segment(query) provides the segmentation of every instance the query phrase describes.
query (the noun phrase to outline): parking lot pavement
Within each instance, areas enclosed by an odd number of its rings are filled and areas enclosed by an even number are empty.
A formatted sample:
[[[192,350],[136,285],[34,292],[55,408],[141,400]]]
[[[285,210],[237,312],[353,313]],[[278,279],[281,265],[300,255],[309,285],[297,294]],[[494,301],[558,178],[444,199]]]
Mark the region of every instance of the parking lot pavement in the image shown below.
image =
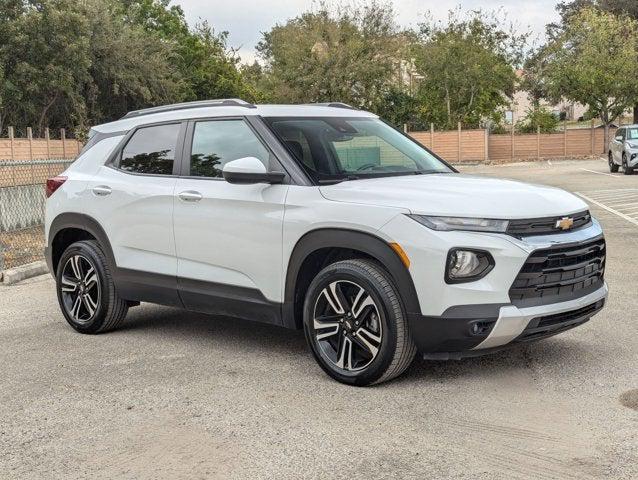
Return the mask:
[[[638,299],[634,292],[638,279],[638,226],[625,217],[638,218],[624,207],[637,199],[626,193],[638,189],[638,176],[608,175],[604,160],[462,168],[464,172],[512,178],[564,187],[590,199],[592,213],[602,221],[608,241],[607,279],[611,291],[607,309],[583,326],[538,343],[486,357],[446,362],[417,360],[401,379],[372,388],[351,388],[330,380],[312,360],[301,333],[231,319],[213,318],[150,305],[133,308],[123,329],[100,336],[82,336],[71,331],[58,311],[51,277],[44,276],[0,290],[0,479],[102,478],[150,479],[167,478],[310,478],[613,479],[638,478],[638,413],[632,389],[638,389]]]

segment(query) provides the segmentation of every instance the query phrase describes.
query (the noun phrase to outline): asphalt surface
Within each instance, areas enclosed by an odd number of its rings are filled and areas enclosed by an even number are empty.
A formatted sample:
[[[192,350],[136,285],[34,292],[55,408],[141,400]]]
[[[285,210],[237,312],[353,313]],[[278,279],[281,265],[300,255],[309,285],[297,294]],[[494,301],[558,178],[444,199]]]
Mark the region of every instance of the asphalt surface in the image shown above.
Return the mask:
[[[117,332],[96,336],[74,334],[58,310],[52,278],[45,276],[0,289],[0,479],[105,479],[294,478],[625,479],[638,478],[638,377],[638,301],[635,292],[638,281],[638,225],[619,215],[603,192],[638,189],[638,176],[607,175],[604,160],[462,168],[467,172],[505,177],[558,186],[602,199],[590,209],[604,225],[608,242],[607,279],[611,292],[607,308],[587,324],[553,338],[487,357],[445,362],[417,360],[400,379],[372,388],[353,388],[336,383],[323,374],[308,352],[302,333],[225,318],[214,318],[146,304],[131,310],[125,326]]]

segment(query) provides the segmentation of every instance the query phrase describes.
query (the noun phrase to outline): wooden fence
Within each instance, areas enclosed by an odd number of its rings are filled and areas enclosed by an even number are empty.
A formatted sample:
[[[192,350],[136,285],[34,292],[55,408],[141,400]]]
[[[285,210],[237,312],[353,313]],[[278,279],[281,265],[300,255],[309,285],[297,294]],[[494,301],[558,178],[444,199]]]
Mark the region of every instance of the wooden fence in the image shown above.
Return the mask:
[[[45,129],[45,138],[39,139],[33,138],[32,132],[31,128],[27,128],[27,138],[14,138],[14,128],[9,127],[8,132],[8,138],[0,138],[0,160],[14,160],[18,161],[25,160],[29,161],[36,160],[61,159],[67,159],[76,157],[79,153],[82,147],[81,143],[74,139],[67,139],[65,130],[61,128],[60,135],[60,140],[54,140],[50,139],[49,129]]]
[[[421,131],[409,132],[412,137],[432,150],[446,160],[453,163],[466,162],[504,163],[505,162],[547,159],[580,158],[605,155],[604,132],[603,128],[589,128],[567,129],[559,133],[543,134],[539,132],[532,134],[490,134],[485,130],[463,130],[460,126],[456,131],[435,131],[433,127],[428,131]],[[610,129],[610,139],[614,136],[615,129]]]
[[[420,131],[408,132],[412,137],[429,148],[449,162],[486,162],[497,163],[544,159],[575,158],[604,155],[606,151],[604,144],[604,132],[602,128],[592,128],[566,129],[562,132],[549,134],[490,134],[485,130],[464,130],[459,128],[453,131],[435,131],[432,126],[430,131]],[[63,128],[60,132],[60,140],[50,140],[49,130],[45,129],[45,139],[33,139],[31,128],[27,128],[27,138],[13,138],[13,128],[9,127],[9,138],[0,138],[0,160],[30,161],[34,160],[67,159],[75,158],[81,150],[82,144],[74,139],[67,139]],[[610,138],[614,136],[615,129],[610,129]]]

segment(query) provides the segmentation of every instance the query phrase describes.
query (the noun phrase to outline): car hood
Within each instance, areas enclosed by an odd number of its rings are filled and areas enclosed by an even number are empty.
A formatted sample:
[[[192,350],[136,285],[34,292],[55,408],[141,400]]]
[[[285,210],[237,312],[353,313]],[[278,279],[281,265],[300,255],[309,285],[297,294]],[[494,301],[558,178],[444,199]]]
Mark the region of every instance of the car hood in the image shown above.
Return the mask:
[[[378,178],[347,181],[332,185],[319,187],[324,198],[334,201],[402,208],[416,214],[507,219],[540,218],[575,213],[589,208],[584,201],[572,194],[557,188],[529,184],[521,182],[460,174],[429,174]]]

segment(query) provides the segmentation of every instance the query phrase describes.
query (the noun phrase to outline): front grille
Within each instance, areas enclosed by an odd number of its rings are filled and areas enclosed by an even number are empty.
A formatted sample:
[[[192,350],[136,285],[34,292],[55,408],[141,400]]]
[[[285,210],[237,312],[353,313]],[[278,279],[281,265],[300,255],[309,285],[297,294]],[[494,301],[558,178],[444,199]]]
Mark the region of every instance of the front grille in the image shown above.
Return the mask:
[[[557,222],[561,221],[566,216],[544,217],[543,218],[516,220],[510,220],[507,229],[507,233],[513,236],[520,237],[558,233],[565,232],[561,228],[557,227]],[[569,231],[589,226],[592,222],[589,211],[585,211],[579,213],[567,216],[573,219],[573,224]]]
[[[523,307],[554,303],[568,300],[582,296],[592,292],[602,286],[604,278],[605,255],[606,247],[604,237],[599,237],[592,240],[567,246],[558,246],[535,251],[528,258],[509,291],[510,299],[515,306]]]
[[[603,308],[604,304],[604,299],[576,310],[540,317],[532,319],[526,328],[515,341],[529,341],[538,339],[557,334],[582,324],[586,322]]]

